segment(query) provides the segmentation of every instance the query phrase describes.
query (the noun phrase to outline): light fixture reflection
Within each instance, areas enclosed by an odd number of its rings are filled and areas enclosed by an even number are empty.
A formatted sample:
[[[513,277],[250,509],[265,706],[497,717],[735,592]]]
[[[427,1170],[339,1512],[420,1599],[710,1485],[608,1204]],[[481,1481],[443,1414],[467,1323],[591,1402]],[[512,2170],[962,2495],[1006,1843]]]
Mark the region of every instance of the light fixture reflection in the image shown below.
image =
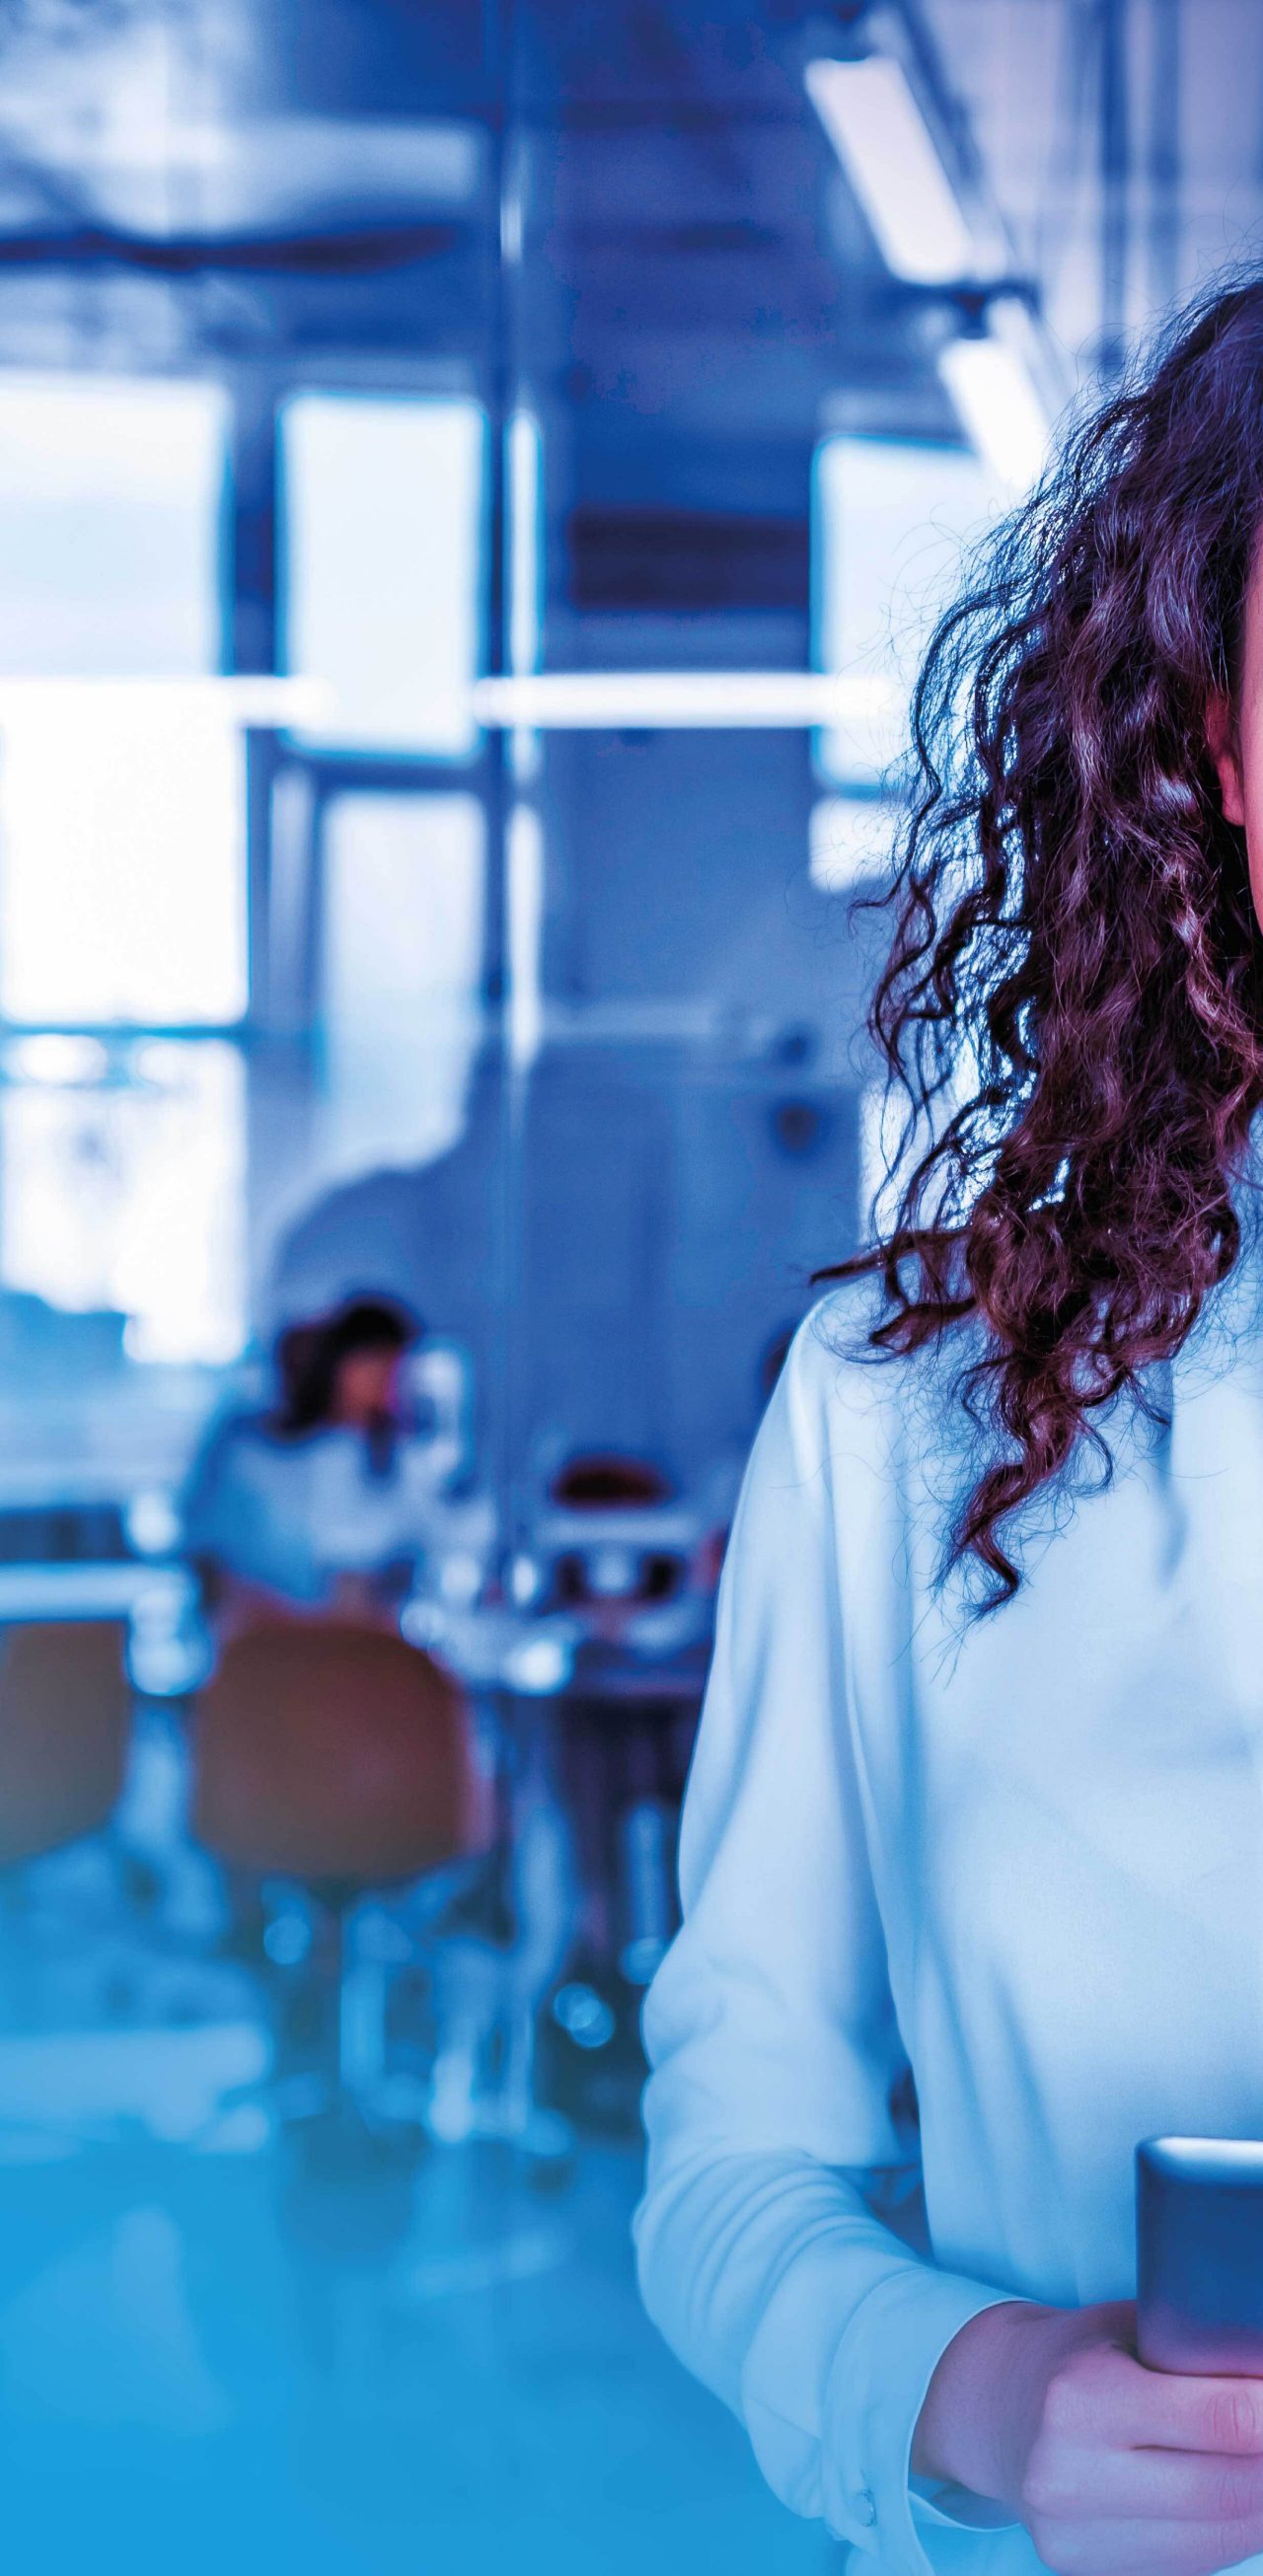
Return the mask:
[[[891,56],[875,54],[856,60],[817,59],[807,64],[804,83],[866,216],[886,264],[896,276],[915,284],[943,284],[971,274],[977,259],[973,234],[903,67]]]
[[[1004,340],[990,334],[963,335],[947,342],[939,353],[938,368],[971,443],[1007,494],[1017,498],[1039,479],[1047,457],[1049,429],[1048,416],[1030,374],[1017,351]]]
[[[544,729],[800,729],[884,714],[892,703],[892,685],[885,677],[854,672],[682,670],[559,672],[482,679],[473,684],[472,703],[478,722],[489,727],[529,726]]]

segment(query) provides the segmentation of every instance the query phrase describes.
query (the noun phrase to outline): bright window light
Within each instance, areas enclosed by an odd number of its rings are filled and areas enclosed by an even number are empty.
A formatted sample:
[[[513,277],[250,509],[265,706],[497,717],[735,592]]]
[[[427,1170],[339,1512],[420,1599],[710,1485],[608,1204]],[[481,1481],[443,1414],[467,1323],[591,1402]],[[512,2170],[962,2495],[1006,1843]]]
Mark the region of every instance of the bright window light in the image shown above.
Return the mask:
[[[971,444],[1010,498],[1019,496],[1038,480],[1046,461],[1049,437],[1049,418],[1031,377],[1017,352],[1001,339],[988,335],[964,335],[947,342],[939,354],[939,370]]]
[[[184,1025],[231,1022],[247,1007],[247,955],[244,746],[230,710],[195,692],[87,684],[63,688],[0,715],[0,1011],[11,1020]]]
[[[107,1071],[30,1052],[48,1045],[43,1037],[24,1039],[5,1051],[0,1099],[0,1273],[8,1286],[33,1292],[58,1309],[80,1312],[107,1308],[126,1314],[128,1355],[146,1361],[223,1363],[239,1355],[246,1335],[245,1194],[245,1085],[239,1052],[225,1040],[136,1040]]]
[[[818,799],[810,815],[810,874],[812,882],[826,893],[841,894],[890,875],[893,849],[902,811],[894,800],[878,797],[849,797],[838,795]]]
[[[542,622],[542,447],[539,423],[531,413],[519,409],[510,416],[507,433],[507,476],[510,505],[510,538],[508,580],[508,664],[514,674],[532,673],[538,667]]]
[[[506,474],[508,493],[508,564],[507,663],[511,675],[535,674],[539,665],[543,627],[543,441],[538,419],[524,408],[511,413],[506,431]],[[519,784],[537,778],[540,767],[540,744],[536,729],[520,725],[511,732],[509,751],[510,774]]]
[[[806,88],[859,200],[886,263],[897,277],[920,284],[948,283],[970,275],[976,261],[976,245],[957,196],[902,66],[892,57],[876,54],[850,61],[819,59],[807,64]]]
[[[280,421],[282,484],[281,619],[287,670],[326,684],[331,711],[305,739],[352,750],[455,757],[471,752],[477,735],[469,695],[478,657],[484,414],[471,400],[299,393],[283,404]]]
[[[326,1099],[323,1168],[353,1172],[378,1166],[422,1164],[446,1149],[461,1133],[465,1084],[479,1037],[484,889],[484,824],[481,802],[472,796],[346,793],[331,800],[324,817],[322,1008]]]
[[[222,388],[209,383],[118,379],[88,374],[61,377],[0,374],[0,674],[189,676],[216,671],[221,662],[221,530],[226,471],[228,404]]]
[[[856,688],[854,707],[818,737],[818,761],[825,777],[850,787],[877,784],[905,746],[912,688],[930,632],[960,579],[962,551],[994,518],[999,496],[975,457],[963,449],[842,435],[825,440],[817,452],[815,486],[816,659],[829,670],[844,672]],[[857,693],[862,682],[871,692],[867,705]]]
[[[529,1066],[538,1052],[543,1030],[542,943],[544,917],[544,844],[540,815],[534,807],[521,801],[509,813],[507,833],[507,900],[509,971],[508,1022],[510,1048],[515,1064]]]
[[[105,1080],[109,1066],[109,1052],[99,1039],[78,1034],[46,1032],[14,1040],[4,1051],[4,1077],[66,1088],[97,1086]]]

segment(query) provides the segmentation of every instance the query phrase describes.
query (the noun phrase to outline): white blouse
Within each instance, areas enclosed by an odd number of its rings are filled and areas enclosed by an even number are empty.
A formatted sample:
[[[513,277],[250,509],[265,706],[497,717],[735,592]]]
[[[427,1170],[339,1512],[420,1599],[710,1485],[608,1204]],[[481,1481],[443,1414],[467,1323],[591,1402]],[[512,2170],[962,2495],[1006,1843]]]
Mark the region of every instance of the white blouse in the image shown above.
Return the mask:
[[[374,1475],[364,1434],[348,1427],[326,1425],[289,1440],[275,1435],[263,1416],[230,1415],[213,1426],[191,1471],[182,1504],[184,1543],[191,1553],[211,1557],[234,1573],[296,1601],[317,1602],[326,1596],[336,1573],[375,1573],[396,1561],[410,1563],[460,1520],[437,1486],[442,1461],[436,1443],[400,1436],[385,1473]]]
[[[1040,2564],[1024,2531],[955,2490],[913,2492],[907,2469],[913,2427],[937,2357],[971,2314],[1006,2295],[1072,2305],[1135,2295],[1133,2148],[1155,2132],[1263,2136],[1263,1257],[1255,1246],[1211,1299],[1180,1357],[1145,1380],[1171,1428],[1148,1427],[1125,1399],[1097,1417],[1116,1456],[1111,1484],[1085,1453],[1006,1530],[1027,1577],[1014,1601],[971,1627],[960,1580],[932,1583],[950,1510],[975,1478],[978,1454],[945,1357],[849,1357],[878,1311],[872,1282],[850,1283],[824,1299],[802,1327],[754,1447],[721,1587],[716,1648],[681,1834],[684,1924],[647,1998],[649,2166],[635,2231],[645,2303],[680,2357],[739,2413],[774,2490],[893,2575],[1025,2576]]]

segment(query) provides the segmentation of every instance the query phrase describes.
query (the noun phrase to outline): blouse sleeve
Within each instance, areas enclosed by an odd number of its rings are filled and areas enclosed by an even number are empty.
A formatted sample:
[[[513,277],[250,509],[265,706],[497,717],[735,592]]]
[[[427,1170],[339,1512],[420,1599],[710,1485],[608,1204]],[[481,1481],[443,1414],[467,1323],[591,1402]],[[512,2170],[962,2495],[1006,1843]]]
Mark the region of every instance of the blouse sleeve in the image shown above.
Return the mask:
[[[225,1508],[230,1492],[239,1425],[236,1415],[220,1415],[206,1432],[188,1470],[178,1502],[184,1546],[190,1554],[209,1557],[222,1555],[230,1526],[230,1511]]]
[[[741,2416],[766,2479],[787,2504],[903,2576],[927,2576],[918,2524],[940,2518],[909,2485],[910,2439],[934,2365],[968,2318],[1009,2294],[921,2261],[889,2221],[920,2183],[907,2065],[894,2013],[854,1760],[834,1513],[834,1473],[847,1474],[846,1440],[830,1439],[830,1414],[845,1403],[811,1317],[788,1357],[747,1468],[720,1588],[715,1651],[682,1821],[680,1873],[685,1921],[646,1998],[648,2174],[635,2228],[642,2297],[676,2354]]]
[[[181,1498],[180,1513],[185,1551],[246,1581],[298,1599],[317,1599],[322,1586],[298,1496],[293,1490],[295,1461],[254,1429],[250,1418],[233,1413],[213,1427],[192,1467]]]

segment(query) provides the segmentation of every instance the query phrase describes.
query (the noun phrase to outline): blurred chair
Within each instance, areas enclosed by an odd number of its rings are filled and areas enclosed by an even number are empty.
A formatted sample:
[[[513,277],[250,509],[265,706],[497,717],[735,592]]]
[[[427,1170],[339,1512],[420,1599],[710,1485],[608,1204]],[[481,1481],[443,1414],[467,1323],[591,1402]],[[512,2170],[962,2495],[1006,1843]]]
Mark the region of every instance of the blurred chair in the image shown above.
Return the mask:
[[[655,1506],[673,1500],[673,1486],[656,1463],[613,1451],[572,1456],[557,1473],[551,1487],[551,1498],[558,1503],[589,1509]]]
[[[67,1621],[0,1626],[0,1883],[12,1914],[22,1905],[24,1867],[100,1831],[110,1823],[123,1789],[130,1735],[131,1695],[125,1668],[126,1629],[119,1623]],[[34,2080],[15,2084],[11,2040],[6,2036],[6,2065],[1,2087],[0,2152],[44,2147],[63,2153],[101,2132],[102,2116],[63,2080],[55,2105],[47,2096],[37,2065]],[[19,2021],[18,2054],[29,2059],[31,2045]]]
[[[432,1659],[393,1635],[346,1623],[262,1625],[234,1639],[195,1707],[191,1825],[195,1840],[228,1868],[300,1882],[322,1917],[337,2026],[328,2064],[289,2089],[291,2105],[329,2114],[350,2131],[385,2127],[390,2095],[384,2080],[388,1961],[357,1958],[351,1917],[377,1891],[427,1878],[456,1885],[487,1847],[490,1826],[462,1691]]]
[[[0,1628],[0,1869],[13,1869],[100,1829],[109,1819],[122,1790],[129,1738],[130,1694],[124,1666],[125,1630],[116,1622],[65,1622]]]

